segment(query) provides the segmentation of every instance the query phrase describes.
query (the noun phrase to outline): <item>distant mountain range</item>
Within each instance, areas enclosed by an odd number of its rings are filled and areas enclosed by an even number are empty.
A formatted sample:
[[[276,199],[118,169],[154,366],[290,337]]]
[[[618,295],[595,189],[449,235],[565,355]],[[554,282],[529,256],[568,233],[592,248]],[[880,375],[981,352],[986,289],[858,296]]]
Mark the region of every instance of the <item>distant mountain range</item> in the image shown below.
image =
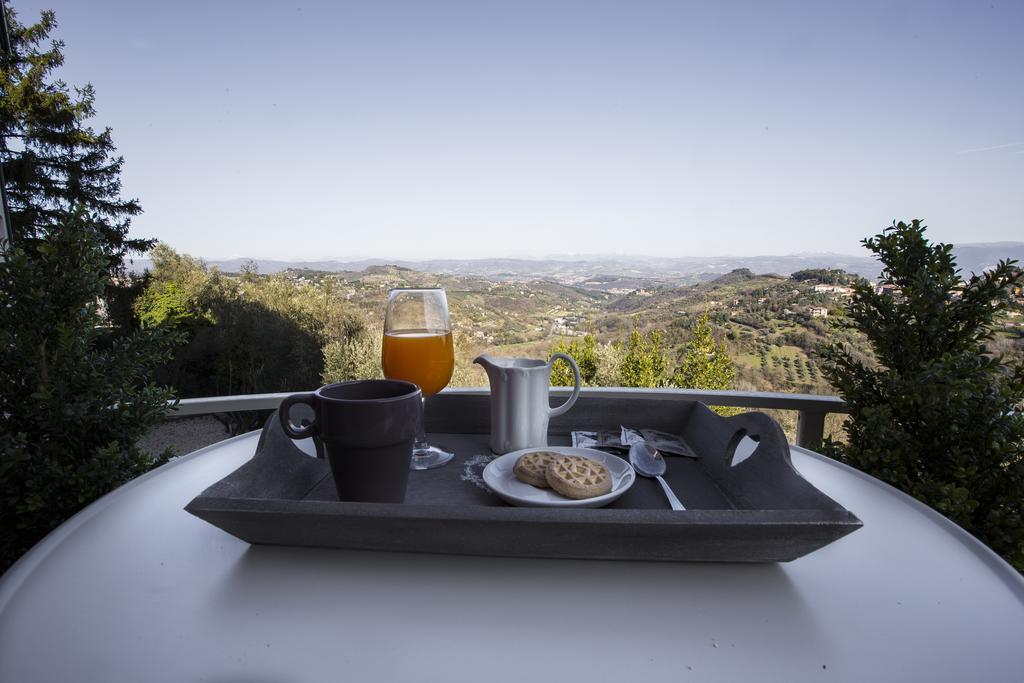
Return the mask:
[[[265,259],[208,259],[207,263],[225,272],[239,272],[244,264],[254,260],[260,273],[269,274],[292,270],[307,270],[333,272],[360,272],[371,266],[393,265],[423,272],[516,281],[550,279],[569,284],[623,281],[664,281],[674,283],[689,283],[709,280],[739,268],[746,268],[756,273],[774,273],[785,275],[807,268],[838,268],[870,278],[878,277],[879,265],[873,258],[829,253],[813,253],[776,256],[730,257],[646,257],[624,256],[553,257],[541,259],[496,258],[408,260],[382,259],[297,261]],[[1013,258],[1024,262],[1024,242],[960,244],[953,250],[964,275],[992,268],[1000,259]],[[151,268],[149,259],[136,259],[132,267],[136,272]]]

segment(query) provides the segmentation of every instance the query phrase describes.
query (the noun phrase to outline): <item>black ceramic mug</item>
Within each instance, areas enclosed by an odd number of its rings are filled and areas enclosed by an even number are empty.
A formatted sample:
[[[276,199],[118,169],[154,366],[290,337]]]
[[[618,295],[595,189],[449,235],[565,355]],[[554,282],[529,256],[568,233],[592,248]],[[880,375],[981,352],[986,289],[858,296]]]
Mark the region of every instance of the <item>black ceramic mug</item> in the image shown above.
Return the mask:
[[[278,413],[283,430],[292,440],[319,436],[324,445],[340,501],[404,502],[413,444],[422,416],[421,390],[413,383],[395,380],[361,380],[328,385],[314,392],[294,394],[282,400]],[[290,408],[298,402],[313,408],[316,417],[311,424],[299,427],[292,424],[289,416]]]

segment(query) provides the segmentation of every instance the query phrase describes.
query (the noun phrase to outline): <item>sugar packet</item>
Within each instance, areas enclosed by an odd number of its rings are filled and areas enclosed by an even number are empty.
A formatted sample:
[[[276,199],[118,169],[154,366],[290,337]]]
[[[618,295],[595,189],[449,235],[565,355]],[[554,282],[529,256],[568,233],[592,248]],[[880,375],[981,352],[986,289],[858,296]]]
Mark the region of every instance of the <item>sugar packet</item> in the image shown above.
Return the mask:
[[[573,448],[584,448],[609,449],[627,451],[629,446],[623,446],[620,438],[620,432],[616,431],[573,431],[571,435]]]
[[[639,432],[644,442],[664,454],[678,455],[695,459],[699,457],[682,436],[651,429],[641,429]]]
[[[693,458],[699,457],[682,436],[651,429],[637,429],[629,428],[622,426],[619,431],[576,431],[571,433],[573,447],[607,449],[627,451],[632,444],[638,442],[645,442],[665,454],[676,455]]]

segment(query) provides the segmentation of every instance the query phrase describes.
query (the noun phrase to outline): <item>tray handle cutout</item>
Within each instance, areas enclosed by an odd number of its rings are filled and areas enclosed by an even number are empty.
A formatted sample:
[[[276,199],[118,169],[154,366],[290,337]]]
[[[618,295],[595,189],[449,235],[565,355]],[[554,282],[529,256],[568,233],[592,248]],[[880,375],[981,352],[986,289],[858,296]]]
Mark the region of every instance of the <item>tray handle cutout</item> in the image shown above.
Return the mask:
[[[780,460],[790,466],[789,447],[788,442],[780,426],[770,417],[762,413],[750,412],[725,418],[726,422],[735,430],[729,439],[725,454],[725,462],[728,467],[737,467],[760,458]]]
[[[730,445],[729,450],[730,456],[728,460],[730,467],[735,467],[753,455],[759,444],[759,438],[748,435],[745,429],[740,429],[734,436]]]

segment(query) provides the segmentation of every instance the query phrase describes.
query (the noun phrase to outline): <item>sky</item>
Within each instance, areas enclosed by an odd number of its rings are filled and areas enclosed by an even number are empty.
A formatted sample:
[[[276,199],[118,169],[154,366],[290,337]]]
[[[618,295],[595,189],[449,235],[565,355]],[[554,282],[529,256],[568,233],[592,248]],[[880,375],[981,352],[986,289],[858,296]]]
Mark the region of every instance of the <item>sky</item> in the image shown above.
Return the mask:
[[[308,259],[484,257],[583,254],[649,254],[661,256],[741,256],[814,252],[865,253],[858,243],[898,219],[924,218],[932,239],[956,243],[1024,240],[1024,2],[667,2],[623,1],[313,2],[7,0],[26,24],[44,7],[55,10],[67,60],[60,76],[72,86],[91,82],[97,90],[96,127],[110,126],[124,162],[123,193],[141,200],[144,211],[131,230],[197,256]]]

